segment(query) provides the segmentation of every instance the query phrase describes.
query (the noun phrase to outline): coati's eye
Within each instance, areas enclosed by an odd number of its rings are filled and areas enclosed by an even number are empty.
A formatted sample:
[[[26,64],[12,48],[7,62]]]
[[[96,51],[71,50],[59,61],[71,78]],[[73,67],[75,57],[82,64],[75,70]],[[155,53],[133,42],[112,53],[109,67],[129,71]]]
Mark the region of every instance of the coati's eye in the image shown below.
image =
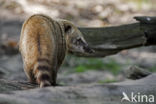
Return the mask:
[[[80,42],[81,42],[81,38],[77,38],[77,41]]]
[[[76,45],[80,45],[82,42],[81,38],[77,38],[75,42]]]

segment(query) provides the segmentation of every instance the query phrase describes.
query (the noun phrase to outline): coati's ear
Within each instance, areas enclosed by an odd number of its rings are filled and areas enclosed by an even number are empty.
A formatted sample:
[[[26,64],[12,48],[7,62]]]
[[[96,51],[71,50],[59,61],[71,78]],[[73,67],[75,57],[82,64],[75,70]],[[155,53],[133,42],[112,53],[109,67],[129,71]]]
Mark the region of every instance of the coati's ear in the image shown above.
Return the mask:
[[[73,24],[70,22],[66,20],[61,20],[62,24],[63,22],[64,30],[65,34],[69,34],[72,33],[73,28]]]
[[[65,33],[71,33],[72,31],[72,26],[69,24],[64,24],[64,29]]]
[[[64,24],[64,29],[65,33],[70,33],[72,29],[72,26],[69,24]]]

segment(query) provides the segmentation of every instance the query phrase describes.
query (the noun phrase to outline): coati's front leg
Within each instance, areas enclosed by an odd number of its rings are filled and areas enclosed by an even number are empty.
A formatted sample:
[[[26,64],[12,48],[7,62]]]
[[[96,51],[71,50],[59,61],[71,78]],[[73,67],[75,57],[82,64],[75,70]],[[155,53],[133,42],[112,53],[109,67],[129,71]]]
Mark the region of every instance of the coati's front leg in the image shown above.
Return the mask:
[[[52,85],[55,86],[57,85],[57,71],[53,71],[52,74]]]

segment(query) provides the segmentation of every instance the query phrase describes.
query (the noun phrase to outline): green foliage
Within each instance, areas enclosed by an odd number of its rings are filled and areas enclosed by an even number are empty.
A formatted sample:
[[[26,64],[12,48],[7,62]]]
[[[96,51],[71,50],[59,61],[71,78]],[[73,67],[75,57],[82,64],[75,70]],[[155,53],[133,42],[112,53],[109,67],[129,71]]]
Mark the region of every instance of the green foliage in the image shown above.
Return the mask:
[[[83,72],[87,70],[93,70],[100,69],[98,70],[103,69],[103,62],[101,60],[97,59],[86,59],[86,62],[83,63],[77,66],[76,66],[75,70],[77,71],[75,72]]]
[[[148,69],[152,72],[156,72],[156,66],[152,66],[152,67]]]
[[[111,71],[113,74],[117,75],[121,68],[121,65],[114,60],[109,58],[108,60],[104,60],[103,58],[82,58],[71,56],[73,57],[69,56],[66,58],[66,61],[64,65],[67,67],[72,67],[72,69],[75,69],[71,71],[74,72],[84,72],[90,70],[106,70]]]

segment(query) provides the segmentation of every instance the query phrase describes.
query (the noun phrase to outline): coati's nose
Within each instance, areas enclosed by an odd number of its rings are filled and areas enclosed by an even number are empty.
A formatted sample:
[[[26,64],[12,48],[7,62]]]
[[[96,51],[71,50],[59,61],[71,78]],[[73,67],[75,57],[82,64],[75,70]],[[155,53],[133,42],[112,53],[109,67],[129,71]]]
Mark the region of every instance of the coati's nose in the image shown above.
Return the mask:
[[[89,53],[93,53],[96,52],[92,49],[87,45],[86,44],[83,48],[85,52]]]

